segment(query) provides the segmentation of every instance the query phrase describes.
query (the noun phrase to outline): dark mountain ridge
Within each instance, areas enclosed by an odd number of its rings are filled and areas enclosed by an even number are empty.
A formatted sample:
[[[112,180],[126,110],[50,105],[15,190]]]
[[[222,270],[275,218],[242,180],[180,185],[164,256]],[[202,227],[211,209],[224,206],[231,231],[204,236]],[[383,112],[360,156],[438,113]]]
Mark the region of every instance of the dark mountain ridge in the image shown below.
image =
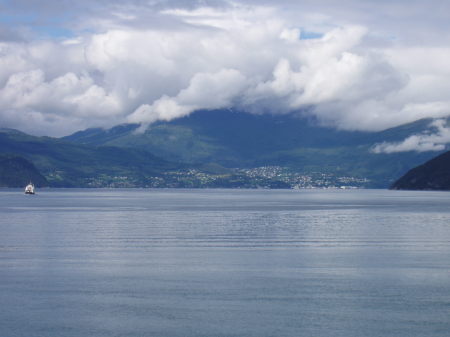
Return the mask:
[[[394,183],[391,187],[391,189],[400,190],[450,190],[450,151],[438,156],[417,167],[412,169]]]
[[[25,159],[21,157],[16,155],[6,154],[0,154],[0,187],[23,187],[30,182],[33,182],[36,186],[40,187],[44,187],[49,185],[46,179],[36,168],[32,163]]]

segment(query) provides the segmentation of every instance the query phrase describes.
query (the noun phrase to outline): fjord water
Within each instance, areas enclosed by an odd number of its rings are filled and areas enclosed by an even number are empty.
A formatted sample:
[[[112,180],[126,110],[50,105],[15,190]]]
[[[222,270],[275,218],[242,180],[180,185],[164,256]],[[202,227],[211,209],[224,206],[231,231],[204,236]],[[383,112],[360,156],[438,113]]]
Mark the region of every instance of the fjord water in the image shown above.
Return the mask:
[[[0,192],[0,335],[9,337],[50,336],[256,336],[448,336],[450,331],[450,194],[443,192],[408,192],[377,190],[333,191],[315,190],[299,191],[285,190],[40,190],[36,196],[24,196],[23,191],[6,189]]]

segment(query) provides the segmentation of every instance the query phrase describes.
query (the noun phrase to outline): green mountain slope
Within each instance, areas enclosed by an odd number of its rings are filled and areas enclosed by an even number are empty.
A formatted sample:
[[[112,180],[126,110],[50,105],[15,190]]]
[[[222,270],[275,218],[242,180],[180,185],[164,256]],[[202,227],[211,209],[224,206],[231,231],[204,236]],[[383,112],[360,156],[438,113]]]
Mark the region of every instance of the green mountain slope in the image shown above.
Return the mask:
[[[11,153],[22,156],[33,163],[37,168],[47,179],[50,185],[55,186],[108,186],[112,184],[116,186],[139,186],[140,182],[146,181],[148,177],[154,176],[156,177],[169,170],[179,169],[183,165],[171,163],[141,149],[127,149],[108,146],[97,147],[77,144],[62,140],[48,137],[35,137],[13,130],[2,129],[0,133],[0,153]]]
[[[450,152],[447,152],[434,158],[419,166],[412,169],[394,183],[391,187],[392,189],[405,190],[450,190]]]
[[[0,154],[0,187],[23,187],[31,181],[38,187],[48,186],[48,183],[44,176],[40,173],[32,163],[21,157],[14,155]]]
[[[116,146],[120,147],[145,149],[167,160],[194,163],[215,163],[227,167],[257,167],[270,165],[287,167],[297,172],[309,173],[314,172],[325,172],[371,179],[371,187],[386,187],[412,167],[437,154],[432,152],[417,153],[413,152],[390,154],[375,154],[370,151],[374,144],[384,141],[399,141],[414,133],[424,130],[430,121],[424,120],[381,132],[376,133],[343,131],[311,125],[310,121],[289,116],[254,115],[226,110],[200,111],[189,116],[172,121],[155,123],[142,133],[137,132],[139,125],[132,124],[119,126],[108,130],[98,129],[88,129],[64,138],[82,144]]]

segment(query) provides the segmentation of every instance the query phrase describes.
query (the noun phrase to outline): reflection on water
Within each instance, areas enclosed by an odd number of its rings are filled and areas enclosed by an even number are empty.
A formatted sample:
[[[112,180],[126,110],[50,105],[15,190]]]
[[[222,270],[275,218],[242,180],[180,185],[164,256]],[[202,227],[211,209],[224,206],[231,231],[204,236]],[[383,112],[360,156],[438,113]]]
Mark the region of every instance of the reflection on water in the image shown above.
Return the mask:
[[[439,192],[357,191],[193,190],[41,190],[34,196],[26,196],[17,190],[0,190],[0,324],[3,336],[318,336],[447,336],[450,329],[450,194]]]

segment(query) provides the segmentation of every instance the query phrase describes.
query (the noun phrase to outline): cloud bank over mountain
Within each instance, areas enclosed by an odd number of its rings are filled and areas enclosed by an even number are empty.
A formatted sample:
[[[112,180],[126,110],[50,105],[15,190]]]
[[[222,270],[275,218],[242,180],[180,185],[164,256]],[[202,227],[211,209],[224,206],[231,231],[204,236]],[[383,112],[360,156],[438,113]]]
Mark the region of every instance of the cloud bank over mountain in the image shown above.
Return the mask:
[[[429,151],[441,151],[445,149],[445,144],[450,143],[450,129],[447,124],[446,120],[438,119],[429,124],[430,130],[423,133],[411,135],[402,141],[395,143],[385,142],[375,145],[372,150],[375,153],[392,153],[410,151],[422,152]]]
[[[81,1],[73,6],[63,1],[54,6],[54,1],[30,1],[0,2],[0,8],[4,14],[0,17],[0,126],[20,129],[35,134],[64,135],[83,128],[95,126],[109,127],[124,122],[150,123],[185,116],[198,109],[236,108],[250,113],[299,114],[312,117],[322,124],[348,130],[380,130],[424,118],[442,118],[450,116],[450,67],[449,26],[450,6],[442,1],[411,1],[406,8],[403,1],[344,1],[338,6],[331,1],[313,2],[282,1],[275,5],[258,1],[198,1],[187,5],[180,1],[104,1],[95,2]],[[389,147],[380,147],[378,151],[392,151]]]

